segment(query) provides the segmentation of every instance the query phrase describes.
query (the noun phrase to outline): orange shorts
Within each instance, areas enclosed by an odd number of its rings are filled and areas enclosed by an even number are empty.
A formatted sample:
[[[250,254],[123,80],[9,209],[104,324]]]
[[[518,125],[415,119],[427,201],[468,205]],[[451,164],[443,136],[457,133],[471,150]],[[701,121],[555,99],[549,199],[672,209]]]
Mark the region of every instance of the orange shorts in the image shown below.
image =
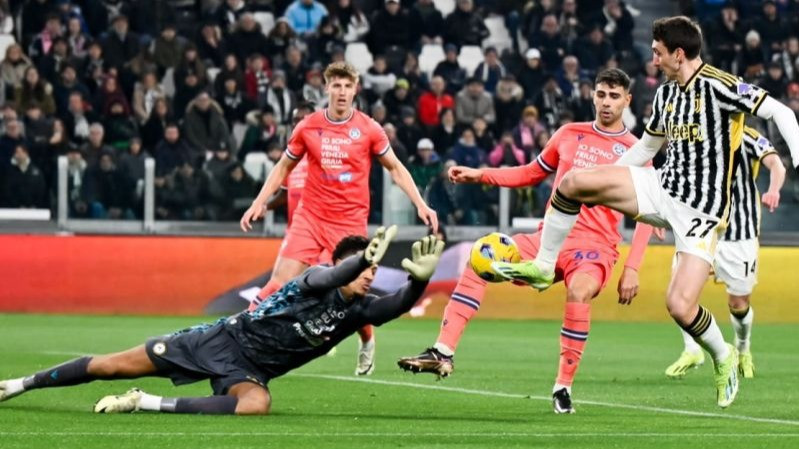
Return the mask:
[[[563,281],[568,287],[573,276],[578,273],[588,274],[596,279],[600,284],[600,291],[605,288],[612,274],[618,255],[613,248],[598,245],[594,242],[583,238],[567,238],[558,257],[555,268],[555,282]],[[541,231],[532,234],[517,234],[512,237],[517,244],[523,260],[534,260],[540,246]]]
[[[279,256],[300,261],[308,265],[313,265],[332,262],[332,254],[339,241],[345,237],[352,235],[367,236],[367,228],[365,222],[362,226],[344,225],[321,221],[301,209],[292,216],[292,224],[288,229],[281,245]]]

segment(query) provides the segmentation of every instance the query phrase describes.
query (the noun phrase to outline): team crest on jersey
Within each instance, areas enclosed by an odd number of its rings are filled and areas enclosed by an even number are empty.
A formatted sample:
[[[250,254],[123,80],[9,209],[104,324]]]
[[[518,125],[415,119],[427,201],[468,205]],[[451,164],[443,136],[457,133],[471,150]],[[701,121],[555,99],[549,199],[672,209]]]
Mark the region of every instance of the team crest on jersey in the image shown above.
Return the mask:
[[[762,136],[757,139],[757,145],[763,150],[767,149],[769,146],[769,142],[766,138]]]
[[[166,351],[166,346],[164,342],[158,342],[153,345],[152,350],[155,355],[163,355]]]
[[[753,89],[753,87],[751,84],[743,83],[738,83],[737,88],[737,93],[740,95],[746,95],[750,93]]]
[[[361,131],[357,128],[351,128],[349,131],[349,137],[354,140],[358,139],[361,135]]]
[[[623,144],[617,143],[613,145],[612,150],[616,155],[621,156],[625,153],[627,149]]]

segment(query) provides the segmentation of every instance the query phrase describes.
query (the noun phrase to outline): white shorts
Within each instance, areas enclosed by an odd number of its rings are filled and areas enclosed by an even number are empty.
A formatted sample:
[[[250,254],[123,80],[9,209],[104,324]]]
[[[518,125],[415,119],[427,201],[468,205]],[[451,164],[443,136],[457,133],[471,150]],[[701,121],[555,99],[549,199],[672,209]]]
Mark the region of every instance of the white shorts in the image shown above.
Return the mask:
[[[757,271],[759,242],[757,238],[739,241],[719,241],[714,267],[716,282],[724,282],[728,294],[739,296],[745,296],[750,294],[757,283]]]
[[[662,188],[656,170],[651,167],[643,167],[629,166],[630,171],[637,198],[639,213],[635,220],[659,227],[672,229],[675,240],[676,251],[694,255],[706,261],[712,266],[715,258],[717,243],[724,228],[718,218],[705,214],[674,199]]]

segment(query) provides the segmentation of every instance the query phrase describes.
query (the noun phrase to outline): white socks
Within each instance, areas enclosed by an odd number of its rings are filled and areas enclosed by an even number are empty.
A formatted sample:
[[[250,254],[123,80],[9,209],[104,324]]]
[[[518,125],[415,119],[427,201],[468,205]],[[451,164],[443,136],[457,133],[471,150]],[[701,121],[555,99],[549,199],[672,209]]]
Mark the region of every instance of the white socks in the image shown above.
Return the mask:
[[[569,394],[570,396],[571,394],[571,386],[568,386],[557,383],[555,383],[552,390],[553,394],[558,391],[565,388]]]
[[[754,312],[750,305],[747,313],[743,318],[739,318],[732,314],[730,314],[731,323],[735,333],[735,345],[740,352],[748,352],[750,348],[750,339]]]
[[[701,346],[694,340],[692,336],[685,331],[686,330],[681,329],[681,334],[683,338],[684,342],[684,351],[692,353],[700,353],[702,350]]]
[[[709,353],[710,353],[717,362],[721,362],[729,356],[729,349],[715,320],[711,314],[711,322],[707,330],[698,337],[698,341],[697,343]]]
[[[140,410],[147,411],[161,411],[162,397],[149,394],[142,392],[139,406]]]
[[[540,247],[535,259],[536,263],[539,268],[553,271],[561,248],[567,236],[571,231],[578,218],[577,214],[572,215],[560,211],[551,206],[546,213],[540,241]]]
[[[442,343],[438,342],[436,342],[433,347],[435,349],[443,355],[446,356],[450,357],[454,356],[454,351],[446,345]]]

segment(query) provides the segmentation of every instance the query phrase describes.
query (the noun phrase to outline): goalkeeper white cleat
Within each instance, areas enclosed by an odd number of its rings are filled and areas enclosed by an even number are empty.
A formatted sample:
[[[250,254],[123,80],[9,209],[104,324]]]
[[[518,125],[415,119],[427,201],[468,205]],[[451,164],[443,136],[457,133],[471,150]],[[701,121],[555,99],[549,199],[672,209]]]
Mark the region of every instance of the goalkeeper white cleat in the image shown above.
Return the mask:
[[[18,379],[13,379],[0,381],[0,402],[5,401],[12,398],[17,396],[25,392],[24,388],[22,388],[22,378]]]
[[[130,413],[139,410],[142,394],[143,392],[137,388],[133,388],[123,395],[111,395],[103,397],[94,405],[94,413]]]
[[[374,338],[365,343],[359,341],[359,350],[355,374],[359,376],[367,376],[373,374],[375,367],[374,361],[375,351],[375,341]]]

